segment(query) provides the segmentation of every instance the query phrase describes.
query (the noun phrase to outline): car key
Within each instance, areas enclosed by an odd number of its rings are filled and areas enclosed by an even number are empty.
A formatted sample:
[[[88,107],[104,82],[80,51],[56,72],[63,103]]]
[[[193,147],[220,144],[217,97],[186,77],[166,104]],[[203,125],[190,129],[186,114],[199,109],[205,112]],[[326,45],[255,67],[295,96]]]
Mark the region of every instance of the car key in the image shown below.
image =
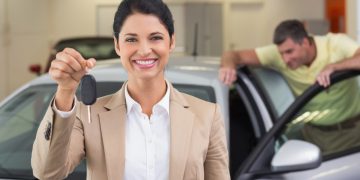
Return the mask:
[[[90,114],[91,116],[90,110],[90,106],[96,102],[97,95],[96,86],[96,82],[95,78],[91,75],[89,74],[87,74],[83,76],[81,80],[81,99],[84,104],[87,105],[88,119],[88,123],[91,123],[91,119]]]

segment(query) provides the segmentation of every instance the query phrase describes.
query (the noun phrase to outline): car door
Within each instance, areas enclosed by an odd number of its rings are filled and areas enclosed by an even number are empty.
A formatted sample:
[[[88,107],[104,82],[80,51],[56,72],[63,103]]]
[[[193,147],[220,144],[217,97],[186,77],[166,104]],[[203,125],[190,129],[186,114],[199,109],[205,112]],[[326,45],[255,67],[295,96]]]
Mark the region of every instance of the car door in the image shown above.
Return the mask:
[[[254,150],[238,170],[234,178],[239,180],[250,179],[325,179],[358,179],[360,176],[360,138],[357,138],[360,126],[360,106],[358,106],[358,98],[360,95],[359,77],[360,71],[336,72],[331,77],[332,84],[330,88],[325,89],[317,84],[315,84],[308,89],[292,103],[290,107],[278,118],[276,123],[264,137],[260,141]],[[312,132],[318,132],[318,127],[325,136],[319,135],[317,142],[308,137],[307,133]],[[353,89],[352,93],[347,93],[341,94],[340,98],[335,98],[338,91],[345,88]],[[330,122],[328,121],[337,122],[335,125],[319,126],[318,122]],[[320,106],[314,106],[319,102],[319,98],[326,101]],[[344,105],[344,99],[348,102]],[[335,113],[337,109],[339,113]]]
[[[234,87],[230,88],[229,97],[229,138],[230,144],[229,148],[230,162],[230,174],[233,179],[236,171],[253,150],[261,138],[272,128],[276,118],[283,113],[286,109],[295,99],[289,86],[281,74],[271,69],[260,67],[249,67],[243,66],[238,69],[237,74],[238,77]]]

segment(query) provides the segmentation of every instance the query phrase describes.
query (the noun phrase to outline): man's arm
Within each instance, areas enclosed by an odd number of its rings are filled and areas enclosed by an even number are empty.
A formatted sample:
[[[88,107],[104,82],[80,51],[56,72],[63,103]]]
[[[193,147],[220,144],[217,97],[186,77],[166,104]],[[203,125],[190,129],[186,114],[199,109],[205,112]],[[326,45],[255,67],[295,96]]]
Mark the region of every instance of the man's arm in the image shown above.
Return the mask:
[[[355,53],[352,57],[348,58],[345,59],[336,63],[330,64],[325,67],[318,75],[316,80],[321,86],[328,87],[330,84],[330,75],[334,72],[344,70],[356,70],[354,69],[360,70],[360,48],[358,49],[357,49]]]
[[[251,50],[228,51],[224,53],[223,54],[221,60],[221,66],[219,72],[219,78],[223,83],[227,85],[231,85],[237,79],[236,74],[236,69],[237,65],[252,65],[257,66],[261,65],[260,61],[254,49],[249,49]]]

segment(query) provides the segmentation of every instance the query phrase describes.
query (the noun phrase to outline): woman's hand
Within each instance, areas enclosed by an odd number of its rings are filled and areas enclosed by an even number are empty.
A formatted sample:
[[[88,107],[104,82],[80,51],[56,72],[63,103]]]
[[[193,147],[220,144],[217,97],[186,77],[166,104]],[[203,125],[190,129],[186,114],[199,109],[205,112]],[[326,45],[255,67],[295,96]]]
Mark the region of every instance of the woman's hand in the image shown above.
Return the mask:
[[[92,58],[87,60],[82,57],[80,53],[75,50],[71,48],[65,48],[64,50],[56,54],[56,59],[52,61],[49,71],[50,77],[58,83],[58,87],[55,98],[56,102],[56,105],[59,110],[66,111],[71,109],[74,96],[77,88],[80,82],[82,77],[86,74],[87,71],[95,66],[96,60]]]

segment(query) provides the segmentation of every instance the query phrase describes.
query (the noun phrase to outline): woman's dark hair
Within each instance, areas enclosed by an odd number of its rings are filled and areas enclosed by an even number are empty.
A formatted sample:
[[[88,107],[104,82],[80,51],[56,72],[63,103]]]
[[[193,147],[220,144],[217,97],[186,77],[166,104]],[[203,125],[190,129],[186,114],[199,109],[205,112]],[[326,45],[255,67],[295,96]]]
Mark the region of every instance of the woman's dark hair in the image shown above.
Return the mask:
[[[121,30],[122,26],[124,22],[128,16],[138,12],[138,13],[155,15],[155,16],[159,18],[162,23],[164,24],[168,31],[170,38],[171,38],[174,33],[174,23],[171,12],[170,11],[167,5],[161,0],[123,0],[118,7],[118,8],[115,14],[113,26],[114,35],[118,40],[119,33]]]
[[[298,20],[288,20],[281,22],[276,28],[274,33],[273,42],[274,44],[279,45],[283,43],[287,38],[291,38],[294,42],[301,44],[305,38],[310,39],[311,39],[308,34],[303,24],[303,23]]]

